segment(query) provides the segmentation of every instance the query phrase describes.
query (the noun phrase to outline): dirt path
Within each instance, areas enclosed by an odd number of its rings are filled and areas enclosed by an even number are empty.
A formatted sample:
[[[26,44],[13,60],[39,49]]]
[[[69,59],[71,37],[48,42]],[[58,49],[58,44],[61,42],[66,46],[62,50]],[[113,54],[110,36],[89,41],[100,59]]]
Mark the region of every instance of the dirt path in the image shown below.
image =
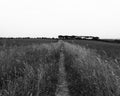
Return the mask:
[[[71,96],[69,95],[68,84],[66,80],[66,74],[64,64],[64,57],[63,50],[63,46],[61,46],[60,54],[59,67],[59,74],[58,85],[56,91],[55,96]]]

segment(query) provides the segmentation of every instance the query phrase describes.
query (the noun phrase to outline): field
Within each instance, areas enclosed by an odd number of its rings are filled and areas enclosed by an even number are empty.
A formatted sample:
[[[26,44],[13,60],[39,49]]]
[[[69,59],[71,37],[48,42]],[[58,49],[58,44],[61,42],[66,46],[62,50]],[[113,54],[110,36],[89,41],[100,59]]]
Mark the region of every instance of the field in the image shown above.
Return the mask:
[[[109,43],[108,41],[108,43],[100,41],[96,41],[84,40],[66,40],[67,42],[75,44],[82,46],[83,46],[88,49],[91,48],[89,49],[93,49],[99,54],[103,57],[105,58],[103,59],[107,58],[105,59],[118,59],[116,60],[120,61],[120,53],[119,48],[120,50],[120,44],[114,43]]]
[[[79,40],[80,41],[74,40],[75,41],[67,40],[63,41],[59,40],[60,41],[54,40],[46,40],[48,41],[42,40],[36,40],[36,42],[35,39],[30,41],[28,40],[24,40],[22,41],[18,40],[18,42],[13,40],[12,41],[8,40],[1,41],[0,50],[0,96],[120,96],[120,53],[119,48],[120,50],[120,45],[118,44],[95,41]]]

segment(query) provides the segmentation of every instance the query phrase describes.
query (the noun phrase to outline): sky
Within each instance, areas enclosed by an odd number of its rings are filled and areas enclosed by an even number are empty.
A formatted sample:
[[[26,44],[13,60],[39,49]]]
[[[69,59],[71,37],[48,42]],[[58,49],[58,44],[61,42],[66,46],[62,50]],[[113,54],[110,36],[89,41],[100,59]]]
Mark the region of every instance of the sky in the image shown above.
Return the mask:
[[[56,37],[59,35],[79,35],[79,36],[83,35],[87,35],[98,36],[101,38],[109,38],[120,39],[120,0],[0,0],[0,37]]]

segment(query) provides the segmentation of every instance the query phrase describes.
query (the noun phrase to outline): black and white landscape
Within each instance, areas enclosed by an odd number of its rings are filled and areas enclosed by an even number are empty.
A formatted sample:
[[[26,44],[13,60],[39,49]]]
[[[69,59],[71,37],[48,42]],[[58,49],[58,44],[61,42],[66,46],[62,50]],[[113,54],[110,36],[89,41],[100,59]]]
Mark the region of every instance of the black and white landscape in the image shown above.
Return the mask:
[[[119,52],[120,45],[115,43],[108,43],[99,41],[79,40],[51,40],[45,41],[47,42],[41,40],[41,44],[40,45],[36,38],[36,43],[28,44],[30,39],[25,42],[27,42],[26,44],[22,45],[25,41],[19,40],[19,41],[21,45],[17,45],[17,43],[12,45],[7,46],[7,44],[0,47],[0,96],[119,96],[120,94],[120,57],[120,50]]]

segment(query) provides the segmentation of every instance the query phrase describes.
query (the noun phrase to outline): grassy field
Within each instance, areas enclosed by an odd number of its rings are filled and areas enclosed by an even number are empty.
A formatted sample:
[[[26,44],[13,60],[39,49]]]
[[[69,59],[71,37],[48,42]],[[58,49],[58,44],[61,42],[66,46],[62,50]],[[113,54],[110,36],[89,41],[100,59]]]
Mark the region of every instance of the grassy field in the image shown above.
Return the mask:
[[[0,50],[0,90],[0,96],[48,96],[49,93],[49,96],[54,96],[53,94],[55,93],[57,80],[58,67],[59,51],[58,46],[59,48],[59,44],[54,43],[54,44],[31,45],[27,46],[13,47],[5,48]]]
[[[21,38],[13,39],[7,38],[9,39],[0,39],[0,46],[4,46],[8,47],[12,46],[10,47],[17,46],[25,46],[35,44],[49,43],[57,42],[59,40],[47,39],[37,39],[33,38],[29,39],[27,38],[25,39]]]
[[[119,44],[104,43],[104,42],[89,41],[83,40],[85,41],[66,41],[68,42],[53,40],[54,41],[50,40],[45,41],[43,39],[41,42],[35,41],[23,43],[24,39],[23,41],[18,41],[20,42],[19,44],[15,43],[10,43],[10,46],[8,43],[4,44],[4,42],[0,47],[0,96],[64,96],[59,94],[67,94],[67,96],[120,96],[120,65],[119,61],[120,57]],[[6,41],[9,42],[11,41]],[[66,43],[69,42],[71,43]]]
[[[69,89],[71,94],[73,94],[70,96],[119,96],[119,88],[120,82],[119,75],[120,77],[120,72],[118,64],[112,63],[114,62],[108,61],[106,63],[106,60],[102,59],[100,55],[96,53],[96,51],[89,48],[81,47],[82,46],[66,43],[65,44],[65,63],[67,75],[68,82],[70,82],[69,85]],[[113,67],[114,66],[116,67]]]
[[[76,44],[82,46],[83,46],[88,49],[91,48],[89,49],[93,49],[105,59],[110,59],[108,60],[113,59],[120,62],[120,44],[112,43],[108,43],[100,41],[85,40],[64,40],[70,43]]]

